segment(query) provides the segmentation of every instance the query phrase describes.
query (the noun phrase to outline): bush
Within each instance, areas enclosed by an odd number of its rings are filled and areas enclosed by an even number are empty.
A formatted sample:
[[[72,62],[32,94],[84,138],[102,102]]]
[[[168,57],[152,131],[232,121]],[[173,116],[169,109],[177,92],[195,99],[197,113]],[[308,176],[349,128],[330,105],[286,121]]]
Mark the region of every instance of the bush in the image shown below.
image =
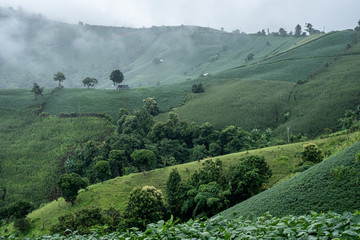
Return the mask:
[[[304,162],[309,161],[309,162],[318,163],[322,161],[323,159],[322,150],[318,148],[316,144],[312,143],[310,143],[308,144],[303,146],[302,154],[302,158]]]
[[[192,92],[195,93],[203,93],[204,91],[204,89],[202,83],[198,83],[200,84],[193,84],[192,88]]]

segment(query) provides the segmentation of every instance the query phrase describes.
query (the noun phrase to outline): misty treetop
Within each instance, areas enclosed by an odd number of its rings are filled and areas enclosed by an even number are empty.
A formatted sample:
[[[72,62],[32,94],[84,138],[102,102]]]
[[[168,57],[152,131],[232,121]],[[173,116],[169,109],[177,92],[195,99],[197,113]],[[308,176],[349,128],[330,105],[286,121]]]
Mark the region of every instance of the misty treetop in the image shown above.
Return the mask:
[[[109,77],[112,82],[113,80],[113,84],[116,88],[116,85],[121,83],[124,79],[124,75],[123,74],[120,70],[116,69],[118,70],[113,70],[110,75],[110,77]]]
[[[61,82],[62,82],[66,79],[65,75],[61,72],[56,72],[58,73],[54,74],[54,81],[58,81],[59,83],[58,87],[59,86],[60,88]]]

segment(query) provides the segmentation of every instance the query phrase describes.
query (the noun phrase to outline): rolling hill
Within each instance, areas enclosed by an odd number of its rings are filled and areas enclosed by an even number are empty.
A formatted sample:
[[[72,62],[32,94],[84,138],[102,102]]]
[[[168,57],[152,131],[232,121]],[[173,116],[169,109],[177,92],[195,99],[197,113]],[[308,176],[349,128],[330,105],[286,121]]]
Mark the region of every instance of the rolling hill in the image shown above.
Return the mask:
[[[34,81],[45,87],[57,86],[53,79],[54,72],[62,71],[67,78],[63,83],[65,87],[82,87],[82,80],[86,77],[96,77],[99,81],[98,88],[110,88],[112,83],[109,79],[110,72],[115,69],[121,69],[125,75],[124,83],[132,87],[145,86],[152,86],[182,82],[190,78],[196,78],[201,74],[206,72],[213,73],[218,72],[244,64],[246,56],[250,53],[255,54],[255,59],[262,59],[287,49],[304,38],[292,38],[270,37],[242,34],[234,34],[208,28],[192,26],[158,27],[139,29],[120,27],[113,27],[95,26],[81,23],[77,25],[66,24],[49,20],[43,16],[10,9],[0,8],[0,21],[5,27],[0,34],[6,36],[3,41],[4,50],[0,54],[0,88],[31,88]],[[271,45],[266,43],[271,41]]]

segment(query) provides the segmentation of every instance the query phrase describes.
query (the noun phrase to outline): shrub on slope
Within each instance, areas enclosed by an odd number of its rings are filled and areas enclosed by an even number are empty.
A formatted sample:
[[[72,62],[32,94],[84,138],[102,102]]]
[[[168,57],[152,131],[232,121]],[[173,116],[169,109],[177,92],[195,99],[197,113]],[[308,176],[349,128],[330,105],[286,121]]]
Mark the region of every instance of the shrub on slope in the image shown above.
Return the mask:
[[[273,215],[278,216],[283,216],[289,214],[299,215],[307,213],[312,210],[322,212],[331,210],[337,212],[352,211],[360,208],[360,186],[359,182],[360,174],[360,162],[357,156],[360,149],[360,143],[359,141],[346,149],[302,173],[267,190],[221,213],[227,218],[232,218],[235,210],[239,215],[248,216],[258,216],[263,214],[268,211]]]

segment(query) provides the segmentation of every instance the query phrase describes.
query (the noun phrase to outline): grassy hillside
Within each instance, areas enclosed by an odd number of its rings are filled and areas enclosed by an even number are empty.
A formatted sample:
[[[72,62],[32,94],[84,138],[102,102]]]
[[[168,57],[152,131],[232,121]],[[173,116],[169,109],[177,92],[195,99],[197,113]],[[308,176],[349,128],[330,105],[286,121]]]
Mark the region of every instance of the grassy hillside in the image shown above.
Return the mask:
[[[189,95],[185,105],[175,110],[181,117],[198,122],[210,122],[219,128],[231,124],[238,125],[249,129],[271,127],[276,129],[276,135],[286,135],[286,126],[290,126],[292,134],[305,133],[311,136],[315,136],[322,132],[324,128],[336,128],[337,120],[344,114],[345,110],[353,108],[360,103],[360,71],[357,67],[360,63],[360,44],[353,45],[349,50],[344,51],[347,42],[351,42],[354,32],[345,31],[331,33],[313,38],[302,45],[276,55],[254,65],[248,65],[224,72],[213,76],[211,82],[205,85],[205,93]],[[309,80],[304,84],[293,83],[300,80]],[[288,112],[289,118],[286,123],[284,116]],[[313,79],[306,79],[309,74],[313,75]],[[327,67],[318,68],[327,63]]]
[[[128,198],[128,193],[136,186],[152,185],[160,189],[165,193],[165,183],[173,167],[166,167],[166,168],[150,171],[145,174],[141,173],[128,175],[110,180],[97,184],[89,186],[86,190],[81,191],[76,201],[74,206],[65,202],[62,198],[47,204],[30,214],[29,217],[35,226],[30,233],[30,235],[40,235],[47,234],[51,225],[55,223],[58,217],[68,212],[77,210],[84,207],[96,206],[104,208],[112,206],[122,211],[125,209]],[[264,156],[273,172],[273,176],[270,181],[269,187],[293,175],[292,171],[295,169],[297,164],[301,161],[300,154],[302,149],[303,143],[297,143],[288,145],[267,148],[217,157],[214,159],[219,159],[223,161],[224,168],[239,161],[242,157],[254,154]],[[342,135],[315,141],[324,151],[334,153],[360,139],[360,133],[353,133],[348,139],[346,135]],[[199,168],[201,164],[197,162],[194,162],[176,166],[183,179],[187,179],[193,171]]]
[[[31,88],[34,81],[42,86],[51,87],[57,86],[53,79],[54,72],[62,71],[67,78],[64,82],[65,87],[82,87],[82,80],[86,77],[96,77],[99,81],[98,88],[110,88],[112,83],[108,78],[112,70],[119,69],[125,73],[125,79],[124,83],[133,86],[146,86],[182,82],[189,78],[196,78],[202,73],[206,72],[215,73],[244,64],[246,56],[250,53],[255,54],[255,59],[262,59],[268,57],[277,52],[283,51],[293,46],[304,38],[261,36],[229,33],[207,28],[191,26],[165,27],[157,27],[138,29],[119,27],[94,26],[85,24],[73,25],[51,21],[41,16],[28,13],[0,8],[1,21],[3,25],[8,27],[1,30],[0,34],[6,36],[4,44],[5,48],[0,53],[0,88]],[[162,60],[156,64],[155,59]]]
[[[6,187],[5,205],[19,199],[26,199],[31,201],[37,205],[57,196],[56,188],[58,176],[61,172],[62,163],[68,154],[73,151],[81,144],[90,139],[103,139],[107,133],[113,129],[108,122],[103,119],[91,117],[71,118],[64,119],[52,116],[40,118],[30,110],[18,110],[0,107],[0,180],[1,178],[0,187]]]
[[[360,198],[359,194],[360,190],[359,179],[360,166],[359,159],[355,158],[359,154],[360,148],[360,143],[359,141],[346,149],[313,167],[304,172],[265,191],[221,213],[225,217],[232,219],[234,211],[243,216],[258,216],[268,211],[273,215],[278,216],[283,216],[288,214],[301,215],[307,213],[312,210],[320,212],[333,211],[341,213],[344,211],[352,211],[360,209]]]

